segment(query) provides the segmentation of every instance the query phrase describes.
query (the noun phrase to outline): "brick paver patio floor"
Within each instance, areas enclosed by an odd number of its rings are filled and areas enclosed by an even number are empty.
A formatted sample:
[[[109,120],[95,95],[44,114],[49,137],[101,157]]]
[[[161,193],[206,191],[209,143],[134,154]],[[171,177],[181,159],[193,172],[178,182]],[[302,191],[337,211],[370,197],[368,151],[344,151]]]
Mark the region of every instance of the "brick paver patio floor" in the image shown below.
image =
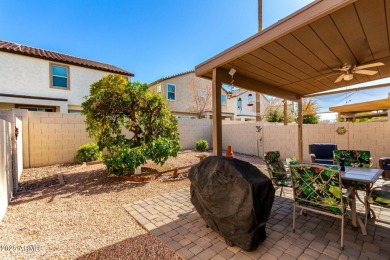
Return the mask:
[[[292,190],[287,188],[286,193],[282,197],[276,196],[273,206],[271,215],[267,223],[267,239],[258,246],[257,251],[247,252],[237,247],[228,247],[223,238],[206,226],[204,221],[196,211],[190,201],[190,192],[188,188],[187,188],[123,206],[143,227],[155,235],[184,259],[241,259],[324,259],[390,259],[390,210],[373,207],[377,215],[377,219],[369,221],[367,237],[362,235],[360,229],[356,231],[352,229],[351,220],[347,219],[344,232],[344,250],[342,251],[340,245],[340,220],[326,216],[308,212],[307,216],[301,216],[297,213],[296,232],[292,233]],[[358,206],[358,211],[363,212],[362,205]]]

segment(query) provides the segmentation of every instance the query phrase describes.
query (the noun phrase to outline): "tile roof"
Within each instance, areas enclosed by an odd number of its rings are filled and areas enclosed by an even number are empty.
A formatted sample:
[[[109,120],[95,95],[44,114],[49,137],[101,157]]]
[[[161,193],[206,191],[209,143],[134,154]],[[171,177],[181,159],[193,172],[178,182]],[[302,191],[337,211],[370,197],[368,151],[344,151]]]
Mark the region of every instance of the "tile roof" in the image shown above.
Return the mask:
[[[188,71],[180,73],[165,77],[159,79],[149,84],[149,86],[152,86],[161,82],[165,80],[180,76],[192,73],[196,73],[195,72],[194,70],[189,70],[191,71]]]
[[[129,76],[134,76],[134,74],[132,73],[112,65],[90,60],[59,53],[41,49],[27,46],[23,45],[0,40],[0,51],[12,53],[22,55],[58,62],[99,70]]]

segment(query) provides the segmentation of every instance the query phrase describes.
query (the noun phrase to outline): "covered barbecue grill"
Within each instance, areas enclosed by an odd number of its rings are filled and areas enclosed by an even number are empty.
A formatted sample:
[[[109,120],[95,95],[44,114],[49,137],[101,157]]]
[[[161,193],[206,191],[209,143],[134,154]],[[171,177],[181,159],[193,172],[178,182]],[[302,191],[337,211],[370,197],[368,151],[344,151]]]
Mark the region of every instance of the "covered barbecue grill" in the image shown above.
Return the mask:
[[[208,226],[225,238],[226,244],[238,246],[245,250],[250,251],[256,249],[260,241],[264,241],[266,237],[265,224],[269,217],[274,199],[275,190],[270,179],[254,166],[246,162],[237,159],[224,157],[210,156],[195,166],[191,168],[189,176],[191,183],[191,201],[200,215],[204,219]]]

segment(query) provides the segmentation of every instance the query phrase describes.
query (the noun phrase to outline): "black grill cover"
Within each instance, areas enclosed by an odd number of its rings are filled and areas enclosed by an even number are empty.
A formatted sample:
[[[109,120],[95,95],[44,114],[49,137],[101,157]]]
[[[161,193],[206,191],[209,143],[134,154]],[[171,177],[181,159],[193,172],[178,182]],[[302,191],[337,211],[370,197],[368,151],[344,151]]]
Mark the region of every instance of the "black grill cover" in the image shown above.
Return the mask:
[[[191,183],[191,201],[194,206],[207,225],[224,237],[228,245],[235,245],[247,251],[255,250],[260,242],[266,239],[265,224],[269,217],[274,199],[275,190],[270,179],[254,166],[246,162],[237,159],[224,157],[210,156],[191,168],[189,175]]]

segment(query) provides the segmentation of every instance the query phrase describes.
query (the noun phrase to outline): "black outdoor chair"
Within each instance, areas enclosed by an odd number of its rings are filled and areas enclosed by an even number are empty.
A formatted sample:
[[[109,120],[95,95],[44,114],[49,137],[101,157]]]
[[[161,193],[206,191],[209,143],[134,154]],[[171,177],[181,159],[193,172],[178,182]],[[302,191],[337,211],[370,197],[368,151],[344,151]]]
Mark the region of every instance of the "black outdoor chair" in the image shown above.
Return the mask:
[[[312,163],[325,164],[333,164],[333,151],[338,149],[336,144],[324,143],[315,143],[309,145],[309,151]]]

